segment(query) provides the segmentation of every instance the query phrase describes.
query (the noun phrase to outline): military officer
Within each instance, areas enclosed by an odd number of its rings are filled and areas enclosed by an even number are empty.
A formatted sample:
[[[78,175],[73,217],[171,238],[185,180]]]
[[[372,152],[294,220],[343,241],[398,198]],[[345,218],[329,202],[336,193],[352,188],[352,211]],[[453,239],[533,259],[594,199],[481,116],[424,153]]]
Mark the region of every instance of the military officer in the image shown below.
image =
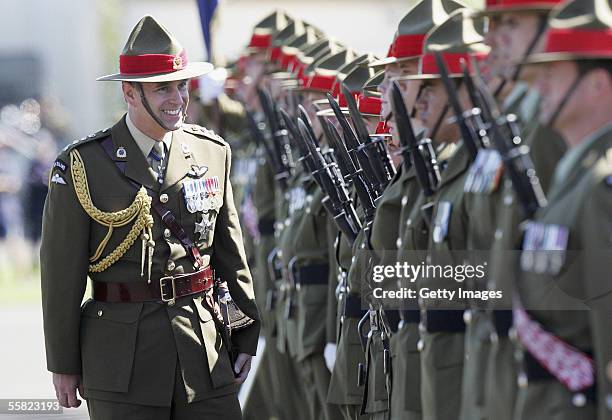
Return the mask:
[[[612,419],[612,358],[610,336],[610,283],[607,275],[611,245],[612,231],[610,224],[612,163],[610,159],[612,147],[610,108],[612,89],[611,63],[612,53],[608,39],[612,23],[612,10],[608,1],[591,0],[569,2],[557,7],[552,13],[544,52],[529,55],[525,63],[537,65],[540,72],[535,85],[543,99],[540,106],[541,121],[559,130],[569,149],[557,166],[552,179],[547,206],[539,210],[525,226],[519,265],[520,271],[517,287],[519,295],[513,310],[517,340],[523,349],[516,418]]]
[[[190,63],[179,42],[151,16],[146,16],[135,26],[121,55],[119,73],[98,79],[121,81],[128,112],[116,125],[70,145],[59,155],[50,177],[50,188],[45,207],[41,261],[44,326],[48,369],[52,372],[57,395],[62,407],[77,407],[76,388],[81,390],[92,418],[145,418],[242,417],[235,387],[248,376],[251,355],[256,354],[259,320],[229,178],[231,153],[228,145],[220,137],[201,127],[182,124],[188,100],[187,80],[212,70],[208,63]],[[233,300],[253,322],[249,326],[231,332],[231,344],[214,301],[215,277],[226,282]],[[93,298],[80,307],[88,276],[92,279]],[[238,354],[234,364],[230,352]]]

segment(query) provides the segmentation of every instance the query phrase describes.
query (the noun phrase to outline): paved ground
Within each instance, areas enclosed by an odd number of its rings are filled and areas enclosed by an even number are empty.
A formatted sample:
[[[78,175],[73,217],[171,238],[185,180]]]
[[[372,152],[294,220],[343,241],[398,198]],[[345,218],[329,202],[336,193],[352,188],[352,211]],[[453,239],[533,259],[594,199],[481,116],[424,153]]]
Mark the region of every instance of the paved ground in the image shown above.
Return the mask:
[[[4,305],[0,308],[0,373],[0,399],[20,398],[18,399],[41,398],[50,399],[55,397],[50,374],[45,368],[44,344],[42,330],[42,317],[40,305],[36,303],[28,303],[20,306]],[[34,415],[0,414],[0,419],[14,420],[29,419],[43,420],[66,419],[75,420],[88,419],[86,407],[84,403],[80,408],[65,410],[63,414]]]

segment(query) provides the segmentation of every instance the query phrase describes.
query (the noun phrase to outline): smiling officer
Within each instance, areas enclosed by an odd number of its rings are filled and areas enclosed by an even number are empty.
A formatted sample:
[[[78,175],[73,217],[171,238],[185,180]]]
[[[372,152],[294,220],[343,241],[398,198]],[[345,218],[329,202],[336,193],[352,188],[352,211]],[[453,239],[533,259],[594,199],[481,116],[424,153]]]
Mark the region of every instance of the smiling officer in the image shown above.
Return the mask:
[[[228,144],[210,130],[183,123],[189,98],[187,80],[213,70],[209,63],[191,63],[177,40],[151,16],[146,16],[135,26],[121,55],[119,73],[97,79],[121,81],[128,112],[116,125],[72,144],[60,154],[53,168],[44,214],[41,254],[42,294],[47,361],[59,401],[63,407],[78,407],[76,388],[87,401],[92,419],[124,418],[145,419],[242,417],[236,393],[237,385],[246,379],[257,346],[259,319],[229,178],[231,153]],[[235,303],[253,322],[228,334],[214,284],[217,277],[225,281]],[[93,296],[81,307],[88,277],[92,280]]]

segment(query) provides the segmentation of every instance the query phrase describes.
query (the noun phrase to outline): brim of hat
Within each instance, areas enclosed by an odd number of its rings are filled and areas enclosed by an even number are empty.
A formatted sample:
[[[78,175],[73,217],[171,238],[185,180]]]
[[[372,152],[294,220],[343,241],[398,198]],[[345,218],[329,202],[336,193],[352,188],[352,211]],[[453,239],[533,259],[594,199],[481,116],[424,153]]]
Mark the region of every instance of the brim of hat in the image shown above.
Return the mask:
[[[402,76],[395,78],[395,80],[400,81],[423,80],[429,80],[442,79],[441,75],[437,74],[415,74],[417,75],[412,75]],[[461,74],[449,74],[449,77],[454,79],[463,77],[463,75]]]
[[[128,75],[119,73],[103,76],[96,79],[98,81],[116,81],[139,82],[150,82],[154,83],[167,82],[189,79],[201,76],[210,72],[215,68],[212,64],[205,62],[189,62],[185,68],[175,71],[161,74],[143,75]]]
[[[490,17],[499,16],[508,13],[549,13],[554,7],[554,5],[544,5],[522,6],[519,5],[511,7],[505,7],[493,6],[486,9],[474,12],[473,17]]]
[[[387,58],[375,61],[369,64],[368,65],[369,68],[378,68],[383,67],[390,64],[394,64],[402,62],[409,60],[411,60],[421,57],[417,55],[418,56],[396,57],[387,57]]]
[[[532,65],[545,64],[554,62],[569,61],[600,60],[612,60],[612,53],[609,55],[582,54],[572,53],[539,53],[528,56],[525,60],[515,63],[519,65]]]
[[[324,109],[316,112],[316,116],[321,117],[334,117],[335,115],[333,109],[329,108],[328,109]],[[342,107],[341,110],[343,115],[350,115],[349,110],[350,109],[346,108]]]

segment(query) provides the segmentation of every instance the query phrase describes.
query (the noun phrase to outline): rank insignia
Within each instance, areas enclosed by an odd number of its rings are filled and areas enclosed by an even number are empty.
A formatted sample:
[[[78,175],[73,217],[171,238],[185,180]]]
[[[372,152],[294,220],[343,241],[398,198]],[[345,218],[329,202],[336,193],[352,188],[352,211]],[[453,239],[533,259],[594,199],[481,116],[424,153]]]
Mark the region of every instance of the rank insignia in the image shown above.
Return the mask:
[[[53,167],[54,168],[56,168],[62,172],[65,173],[66,169],[67,168],[66,163],[59,159],[58,159],[54,162]]]
[[[116,157],[121,159],[125,159],[127,157],[127,153],[125,148],[123,147],[119,147],[116,151]]]
[[[59,173],[56,173],[52,176],[51,181],[53,183],[65,185],[67,184],[65,180]]]

